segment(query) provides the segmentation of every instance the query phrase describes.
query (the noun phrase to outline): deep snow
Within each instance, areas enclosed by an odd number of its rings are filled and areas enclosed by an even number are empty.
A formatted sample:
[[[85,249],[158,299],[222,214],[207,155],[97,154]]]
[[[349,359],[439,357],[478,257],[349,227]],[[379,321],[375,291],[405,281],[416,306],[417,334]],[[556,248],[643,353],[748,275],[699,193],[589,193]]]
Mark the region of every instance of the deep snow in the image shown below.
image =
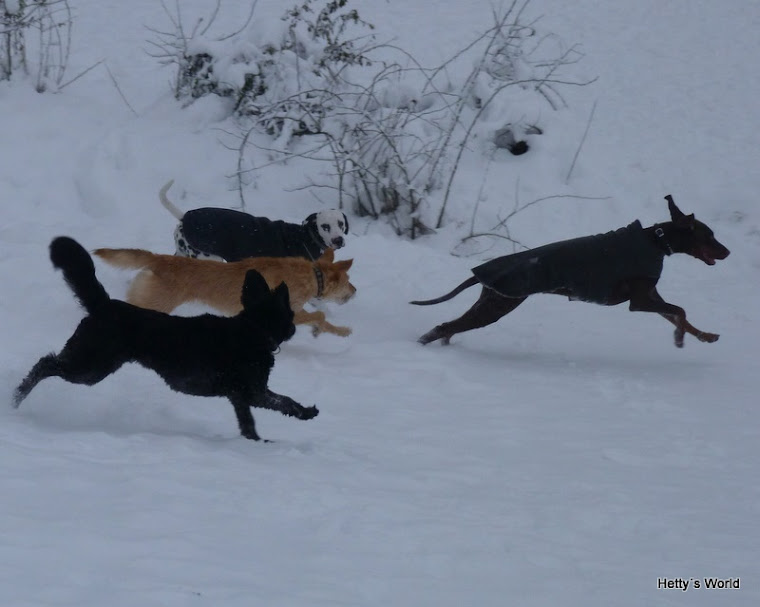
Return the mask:
[[[322,411],[309,423],[255,410],[260,433],[276,442],[260,445],[239,438],[229,403],[174,394],[152,373],[129,366],[92,389],[48,379],[16,410],[0,410],[0,601],[12,606],[347,605],[569,605],[756,605],[760,600],[758,412],[760,369],[757,360],[760,259],[760,152],[757,59],[760,54],[760,7],[750,0],[533,1],[529,9],[544,29],[580,44],[586,56],[572,74],[598,82],[568,92],[569,108],[557,114],[542,105],[534,115],[552,126],[529,155],[495,157],[484,183],[485,153],[475,144],[456,182],[450,223],[440,234],[414,242],[397,239],[386,228],[353,217],[351,240],[338,257],[352,257],[357,297],[345,306],[328,308],[331,320],[355,328],[347,340],[300,331],[278,356],[270,386]],[[164,24],[159,3],[71,0],[76,12],[71,76],[104,58],[135,113],[126,105],[102,66],[56,94],[39,95],[24,80],[0,83],[0,199],[4,213],[0,231],[0,378],[7,397],[39,355],[60,348],[82,315],[46,254],[51,237],[69,233],[87,246],[137,246],[170,253],[174,221],[157,202],[157,190],[174,177],[174,201],[182,207],[237,204],[230,180],[236,156],[220,143],[228,125],[213,99],[180,110],[169,91],[170,73],[145,54],[146,24]],[[520,201],[564,193],[606,200],[550,200],[516,216],[512,233],[528,246],[620,227],[637,218],[645,225],[666,219],[665,193],[709,224],[733,254],[712,268],[685,256],[667,258],[660,291],[667,300],[684,306],[695,326],[722,334],[715,345],[688,339],[683,351],[673,347],[671,326],[658,317],[538,296],[492,327],[456,337],[448,348],[414,342],[425,330],[464,311],[477,296],[474,289],[439,307],[415,308],[405,302],[450,291],[480,260],[512,250],[503,240],[468,258],[448,254],[469,228],[470,212],[480,190],[481,227]],[[355,0],[362,16],[426,62],[439,62],[490,21],[488,2],[442,0],[438,3]],[[320,204],[303,189],[303,166],[295,163],[262,172],[248,195],[258,214],[298,221]],[[741,579],[739,590],[657,589],[658,579],[714,577]],[[113,295],[123,296],[130,274],[98,264],[99,276]],[[595,117],[569,184],[564,179],[595,101]],[[262,23],[281,15],[282,3],[262,0],[256,12]],[[206,14],[211,2],[183,2],[185,14]],[[246,13],[243,3],[223,3],[225,19]]]

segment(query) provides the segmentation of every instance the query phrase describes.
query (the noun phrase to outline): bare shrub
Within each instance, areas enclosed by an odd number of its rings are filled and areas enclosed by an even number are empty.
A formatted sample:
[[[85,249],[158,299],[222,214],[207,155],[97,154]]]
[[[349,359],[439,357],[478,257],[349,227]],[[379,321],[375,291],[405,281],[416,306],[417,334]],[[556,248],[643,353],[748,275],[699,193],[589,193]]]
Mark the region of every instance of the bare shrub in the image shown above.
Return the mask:
[[[51,87],[56,88],[61,84],[68,62],[71,39],[72,15],[68,0],[0,0],[0,80],[8,80],[17,72],[33,76],[36,90],[41,93]]]
[[[279,29],[268,24],[266,35],[247,25],[234,35],[212,38],[206,34],[218,12],[189,30],[183,26],[178,6],[170,16],[172,31],[154,31],[157,58],[176,67],[175,95],[186,103],[210,93],[230,100],[230,112],[237,117],[241,130],[237,135],[237,174],[242,206],[249,173],[263,169],[248,158],[251,149],[265,150],[273,163],[298,157],[325,164],[325,183],[309,183],[307,187],[334,188],[340,207],[349,207],[359,215],[387,219],[397,233],[414,238],[443,225],[452,188],[462,158],[475,133],[490,128],[489,142],[503,125],[493,121],[531,94],[556,109],[564,104],[562,87],[588,83],[558,78],[563,67],[580,59],[575,48],[564,50],[552,36],[539,36],[535,24],[523,18],[529,0],[493,13],[493,25],[436,68],[425,68],[401,48],[375,42],[373,25],[365,22],[346,0],[307,0],[283,13]],[[451,80],[454,64],[473,60],[472,67],[459,85]],[[268,135],[268,143],[261,143],[260,133]],[[534,133],[541,133],[539,125],[530,125]]]

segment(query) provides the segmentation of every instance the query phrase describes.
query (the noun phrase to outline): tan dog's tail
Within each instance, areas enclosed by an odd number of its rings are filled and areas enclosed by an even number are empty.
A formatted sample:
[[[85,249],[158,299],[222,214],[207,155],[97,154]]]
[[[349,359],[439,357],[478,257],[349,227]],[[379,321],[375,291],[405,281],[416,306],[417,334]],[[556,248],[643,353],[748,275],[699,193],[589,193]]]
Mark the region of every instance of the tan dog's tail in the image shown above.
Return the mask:
[[[159,198],[163,206],[180,222],[185,214],[179,209],[168,199],[167,194],[168,190],[170,189],[174,182],[173,178],[165,184],[159,191]]]
[[[101,248],[92,252],[109,264],[121,268],[136,269],[149,268],[157,256],[153,253],[140,249],[117,249]]]

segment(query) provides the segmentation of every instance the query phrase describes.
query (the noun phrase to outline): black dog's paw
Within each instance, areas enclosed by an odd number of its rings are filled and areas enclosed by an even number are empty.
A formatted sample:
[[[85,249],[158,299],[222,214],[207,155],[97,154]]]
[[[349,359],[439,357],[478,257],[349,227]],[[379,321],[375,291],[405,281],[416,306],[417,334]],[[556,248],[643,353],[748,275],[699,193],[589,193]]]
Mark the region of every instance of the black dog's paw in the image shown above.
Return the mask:
[[[260,441],[261,439],[255,430],[255,429],[246,428],[241,430],[241,434],[244,438],[255,441]]]
[[[422,345],[426,345],[437,340],[441,340],[442,345],[449,345],[450,343],[451,335],[447,335],[441,328],[441,326],[437,326],[431,330],[420,337],[417,341]]]
[[[443,337],[439,333],[438,329],[437,327],[421,336],[417,341],[422,345],[426,345]]]
[[[297,410],[293,412],[293,416],[301,420],[307,420],[312,419],[318,415],[319,411],[315,405],[310,407],[301,407]]]

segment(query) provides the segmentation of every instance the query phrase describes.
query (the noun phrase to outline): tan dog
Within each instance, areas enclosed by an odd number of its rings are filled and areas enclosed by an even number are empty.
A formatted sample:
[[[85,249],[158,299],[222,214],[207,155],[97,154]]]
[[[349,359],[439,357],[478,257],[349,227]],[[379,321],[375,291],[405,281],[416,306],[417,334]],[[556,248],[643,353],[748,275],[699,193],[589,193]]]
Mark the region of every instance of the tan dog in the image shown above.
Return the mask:
[[[333,249],[328,249],[315,263],[304,258],[290,257],[269,258],[265,257],[251,258],[229,263],[170,255],[156,254],[140,249],[116,249],[100,248],[93,253],[110,264],[122,268],[141,269],[140,273],[133,280],[128,290],[127,301],[133,305],[168,313],[186,302],[201,302],[230,316],[238,314],[242,310],[241,293],[247,270],[256,269],[272,289],[283,282],[288,286],[295,324],[310,324],[315,337],[321,333],[326,332],[345,337],[351,333],[351,328],[334,326],[326,320],[323,311],[308,312],[302,308],[309,300],[317,299],[345,303],[354,295],[356,290],[349,280],[348,271],[354,260],[334,261]]]

